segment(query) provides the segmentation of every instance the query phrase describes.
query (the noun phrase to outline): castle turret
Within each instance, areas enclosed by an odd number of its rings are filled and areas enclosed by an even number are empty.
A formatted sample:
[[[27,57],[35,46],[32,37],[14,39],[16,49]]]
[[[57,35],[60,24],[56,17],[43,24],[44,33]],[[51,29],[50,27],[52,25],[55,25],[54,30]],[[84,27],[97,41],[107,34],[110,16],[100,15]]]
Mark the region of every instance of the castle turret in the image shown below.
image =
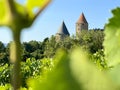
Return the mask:
[[[65,21],[63,21],[61,26],[57,33],[56,34],[56,41],[62,40],[66,37],[70,35],[64,22]]]
[[[80,17],[76,23],[76,35],[81,34],[79,33],[83,30],[88,30],[88,23],[83,13],[80,15]]]

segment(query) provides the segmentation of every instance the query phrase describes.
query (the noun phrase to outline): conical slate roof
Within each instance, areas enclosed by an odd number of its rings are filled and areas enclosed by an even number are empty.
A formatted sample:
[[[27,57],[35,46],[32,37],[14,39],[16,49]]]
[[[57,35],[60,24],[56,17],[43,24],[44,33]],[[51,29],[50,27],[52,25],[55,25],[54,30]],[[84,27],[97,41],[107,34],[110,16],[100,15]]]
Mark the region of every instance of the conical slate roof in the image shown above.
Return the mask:
[[[70,35],[64,22],[65,21],[63,21],[61,26],[57,33],[58,34]]]
[[[78,23],[88,23],[83,13],[80,15],[80,17],[77,22]]]

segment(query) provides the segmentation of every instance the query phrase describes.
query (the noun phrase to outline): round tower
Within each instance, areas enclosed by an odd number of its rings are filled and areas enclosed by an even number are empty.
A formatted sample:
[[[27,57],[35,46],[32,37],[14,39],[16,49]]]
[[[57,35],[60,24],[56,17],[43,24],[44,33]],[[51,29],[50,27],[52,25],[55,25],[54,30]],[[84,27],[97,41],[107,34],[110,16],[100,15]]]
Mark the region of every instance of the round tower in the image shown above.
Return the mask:
[[[83,30],[88,30],[88,23],[83,13],[80,15],[80,17],[76,23],[76,35],[81,34],[79,33]]]

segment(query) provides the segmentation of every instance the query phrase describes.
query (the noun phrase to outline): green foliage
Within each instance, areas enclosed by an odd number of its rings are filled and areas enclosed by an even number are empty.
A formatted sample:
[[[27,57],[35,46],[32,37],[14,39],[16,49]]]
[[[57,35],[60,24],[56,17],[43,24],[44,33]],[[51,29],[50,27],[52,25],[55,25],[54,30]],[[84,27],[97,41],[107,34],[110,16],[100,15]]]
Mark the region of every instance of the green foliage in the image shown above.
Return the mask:
[[[0,0],[0,8],[2,8],[0,11],[0,23],[2,26],[5,22],[6,15],[5,4],[5,0]]]
[[[83,86],[83,89],[81,90],[116,90],[116,88],[112,82],[111,82],[112,80],[108,77],[107,76],[104,72],[102,72],[97,69],[96,68],[93,64],[89,62],[87,56],[86,58],[86,53],[82,51],[76,50],[72,52],[71,59],[71,66],[72,72],[75,78],[79,83],[79,84]]]
[[[37,7],[40,8],[38,7],[43,8],[46,3],[50,2],[50,0],[35,0],[37,1],[31,0],[27,0],[27,4],[26,5],[28,10],[32,12],[33,12],[33,9]]]
[[[0,41],[0,53],[5,51],[5,47],[3,43]]]
[[[35,51],[35,50],[39,49],[39,43],[36,41],[31,41],[27,43],[25,42],[22,44],[25,46],[23,46],[27,52],[31,52],[30,53]]]
[[[82,48],[90,52],[91,53],[96,53],[99,49],[103,49],[103,46],[102,46],[104,38],[104,34],[102,30],[90,30],[88,31],[81,31],[81,32],[77,40],[78,40],[79,43]]]
[[[52,71],[47,73],[48,74],[42,77],[44,78],[39,78],[38,80],[38,78],[34,80],[30,80],[29,79],[28,84],[30,87],[31,88],[34,90],[39,90],[41,88],[43,90],[79,90],[80,88],[78,84],[74,79],[71,74],[69,66],[69,59],[68,55],[64,52],[63,51],[59,51],[59,53],[57,55],[55,60],[56,62],[55,69],[54,67]]]
[[[25,87],[26,87],[26,80],[29,78],[36,78],[37,76],[41,76],[42,73],[50,70],[53,68],[54,64],[53,60],[45,58],[40,60],[36,60],[35,58],[29,58],[25,61],[27,62],[21,62],[21,71],[22,79],[21,77],[22,82],[22,86]],[[0,85],[5,85],[9,83],[10,83],[10,71],[12,67],[13,66],[10,66],[7,64],[0,66]]]
[[[0,66],[0,85],[4,85],[8,83],[10,83],[10,66],[9,68],[8,64],[3,65],[5,66]]]
[[[46,38],[42,41],[44,42],[32,41],[34,40],[27,42],[23,42],[22,45],[22,50],[21,48],[22,54],[22,61],[26,61],[27,58],[30,58],[41,59],[45,57],[46,58],[53,58],[56,52],[59,48],[63,48],[67,50],[69,53],[70,51],[70,50],[76,46],[81,47],[86,50],[90,52],[91,53],[96,53],[98,50],[103,48],[102,44],[103,42],[104,37],[103,32],[104,31],[96,31],[90,30],[92,31],[85,32],[81,32],[81,34],[79,38],[80,39],[71,38],[73,37],[68,37],[64,38],[64,40],[57,42],[56,43],[56,39],[55,36],[51,36],[50,38]],[[5,54],[1,54],[2,58],[4,56],[2,55],[7,56],[6,57],[8,62],[10,43],[6,46],[8,47],[3,47],[3,44],[0,44],[1,45],[2,45],[1,49],[0,50],[4,51],[2,52],[5,53],[7,54],[5,55]],[[4,60],[3,58],[2,61]],[[6,63],[5,61],[4,63]]]
[[[117,9],[113,11],[115,15],[114,16],[110,21],[110,22],[111,23],[107,24],[105,34],[106,34],[104,44],[106,58],[108,61],[108,65],[113,66],[114,64],[114,67],[110,69],[107,70],[107,73],[103,71],[98,70],[93,64],[89,62],[88,58],[85,56],[88,54],[80,50],[71,51],[73,52],[70,55],[65,53],[66,52],[58,51],[62,53],[58,53],[57,60],[58,61],[53,70],[47,74],[47,75],[44,79],[38,78],[33,80],[29,80],[28,83],[29,87],[34,90],[39,90],[40,88],[43,90],[50,90],[48,89],[57,90],[97,90],[119,90],[120,88],[120,82],[119,73],[118,73],[120,69],[119,62],[119,42],[118,36],[119,37],[119,22],[115,21],[120,19],[119,16],[120,9],[118,7]],[[92,57],[94,60],[98,65],[99,66],[103,66],[104,69],[106,65],[106,62],[104,58],[104,54],[103,51],[97,51]],[[87,36],[89,37],[84,37],[85,41],[90,42],[91,42],[91,37]],[[111,45],[111,42],[116,42],[118,45],[114,46],[115,45]],[[115,32],[111,30],[116,30]],[[116,35],[114,38],[113,35]],[[113,23],[114,20],[115,23]],[[75,84],[75,89],[74,87]],[[114,25],[115,24],[115,27]],[[115,62],[117,63],[114,63]]]
[[[120,12],[120,8],[117,8],[112,11],[113,15],[114,16],[110,19],[108,24],[106,24],[105,37],[106,35],[104,43],[105,51],[105,57],[107,61],[108,66],[111,68],[108,72],[108,73],[112,79],[113,81],[119,88],[120,90],[120,76],[119,78],[120,74],[119,72],[120,70],[120,45],[119,41],[120,43],[119,37],[120,39],[120,24],[119,26],[120,22],[120,14],[119,16]]]
[[[120,22],[120,14],[119,16],[120,12],[120,8],[118,8],[112,11],[113,13],[113,18],[110,19],[108,24],[106,25],[105,34],[105,39],[104,43],[105,51],[105,56],[108,61],[107,64],[108,62],[108,66],[114,66],[119,63],[120,63],[120,42],[119,44],[120,40],[119,37],[120,39],[120,24],[119,26]]]
[[[44,50],[43,48],[44,52],[44,57],[51,58],[53,58],[57,49],[60,48],[56,42],[55,37],[56,36],[52,36],[49,38],[44,39],[43,44],[42,43]]]
[[[34,78],[38,76],[39,75],[41,75],[44,69],[44,68],[49,69],[51,69],[49,68],[53,66],[51,66],[51,62],[49,59],[37,60],[33,59],[35,58],[29,58],[25,61],[27,62],[22,62],[21,66],[22,65],[21,67],[22,79],[23,84],[22,82],[23,85],[21,86],[26,86],[26,80],[31,77]]]
[[[6,52],[5,51],[6,49],[3,43],[1,41],[0,43],[0,66],[5,64],[8,63],[8,56]]]
[[[29,88],[33,90],[39,90],[41,88],[43,90],[116,90],[116,87],[112,82],[107,76],[104,72],[99,71],[93,64],[89,62],[87,56],[86,58],[86,53],[78,49],[71,52],[73,53],[70,54],[65,53],[67,52],[62,51],[58,51],[57,55],[55,60],[56,62],[55,66],[52,71],[47,73],[47,75],[43,76],[41,77],[43,78],[31,79],[28,82],[28,84]]]
[[[7,84],[3,86],[0,86],[0,90],[10,90],[11,86],[8,84]]]
[[[44,43],[35,41],[31,41],[29,42],[24,42],[22,45],[22,52],[23,50],[22,60],[24,61],[28,58],[32,58],[32,57],[36,59],[41,59],[45,56],[43,54],[44,50],[44,47],[46,46],[42,45]]]
[[[107,69],[108,67],[105,59],[104,50],[102,48],[100,51],[99,49],[96,53],[92,54],[89,54],[90,61],[91,61],[95,64],[96,64],[97,67],[101,70]]]
[[[20,89],[20,69],[21,53],[21,49],[20,36],[22,29],[26,28],[31,26],[33,22],[37,17],[44,9],[50,2],[52,0],[36,0],[38,1],[28,0],[27,3],[27,4],[22,5],[17,2],[15,1],[17,0],[0,0],[0,9],[1,7],[0,14],[0,26],[5,26],[9,27],[12,31],[14,43],[13,41],[14,44],[11,44],[10,51],[10,60],[13,64],[14,62],[13,66],[11,78],[12,78],[12,83],[11,83],[14,90],[16,90]],[[37,7],[39,8],[38,12],[34,14],[32,13],[34,15],[31,15],[31,12]],[[24,21],[24,25],[23,23]],[[36,3],[33,3],[34,2]]]
[[[1,66],[9,62],[8,59],[8,57],[6,53],[0,53],[0,66]]]
[[[106,24],[105,31],[105,39],[104,43],[105,55],[105,59],[103,51],[98,50],[103,49],[102,45],[104,34],[100,32],[99,31],[96,35],[95,31],[91,31],[81,34],[78,40],[69,38],[67,38],[61,42],[56,43],[54,38],[53,36],[50,40],[46,38],[43,43],[39,45],[37,42],[31,42],[27,47],[23,48],[24,55],[28,54],[28,52],[30,52],[30,56],[34,57],[39,56],[38,53],[40,53],[44,54],[44,57],[52,57],[52,59],[48,59],[44,58],[43,60],[37,60],[34,58],[29,58],[24,62],[21,63],[21,72],[22,76],[21,81],[22,79],[23,85],[21,86],[27,87],[25,81],[29,78],[30,78],[27,82],[29,90],[40,90],[38,89],[47,90],[119,90],[120,88],[120,77],[119,79],[120,73],[119,74],[120,68],[120,59],[119,61],[120,55],[120,49],[119,51],[120,46],[119,41],[120,43],[119,37],[120,39],[120,8],[116,8],[118,9],[113,10],[113,19],[112,17],[107,25]],[[13,86],[14,90],[20,89],[20,76],[19,78],[20,69],[19,64],[20,66],[21,51],[20,46],[21,48],[20,41],[20,32],[23,28],[31,26],[31,25],[41,11],[47,6],[50,1],[51,0],[38,0],[34,1],[32,0],[27,0],[26,4],[22,5],[18,3],[14,0],[0,0],[0,26],[4,26],[5,25],[11,28],[13,33],[14,43],[14,47],[10,50],[12,53],[11,60],[14,59],[14,66],[12,67],[5,63],[0,66],[0,84],[3,86],[0,86],[0,90],[6,90],[12,86],[6,84],[10,82],[10,72],[13,67],[13,82],[12,88]],[[0,54],[1,64],[5,60],[7,56],[8,55],[3,52],[5,51],[4,47],[1,42],[0,45]],[[75,44],[78,45],[85,50],[87,50],[91,53],[95,53],[88,59],[87,55],[90,55],[84,51],[78,49],[74,50],[70,50],[72,49]],[[65,49],[64,51],[58,51],[57,56],[53,60],[54,53],[61,44],[61,47]],[[104,71],[99,71],[94,64],[89,61],[91,60],[99,67],[103,69],[107,67],[107,65],[109,66],[108,70]],[[39,9],[37,13],[35,13],[35,8]],[[21,88],[21,90],[27,90],[27,88]],[[43,50],[42,51],[38,50],[38,48]],[[53,42],[55,43],[51,43],[51,41]],[[106,58],[107,62],[105,60]],[[53,52],[48,52],[51,51]]]
[[[26,27],[30,27],[33,22],[36,18],[42,11],[50,2],[52,0],[39,0],[35,1],[31,0],[27,0],[27,1],[28,2],[23,5],[20,4],[14,0],[11,1],[7,0],[0,0],[0,8],[2,8],[0,11],[0,26],[3,25],[9,26],[13,29],[15,29],[15,25],[18,26],[20,26],[16,28],[22,29]],[[36,7],[39,8],[39,11],[36,13],[33,12]],[[21,23],[24,21],[24,24]]]

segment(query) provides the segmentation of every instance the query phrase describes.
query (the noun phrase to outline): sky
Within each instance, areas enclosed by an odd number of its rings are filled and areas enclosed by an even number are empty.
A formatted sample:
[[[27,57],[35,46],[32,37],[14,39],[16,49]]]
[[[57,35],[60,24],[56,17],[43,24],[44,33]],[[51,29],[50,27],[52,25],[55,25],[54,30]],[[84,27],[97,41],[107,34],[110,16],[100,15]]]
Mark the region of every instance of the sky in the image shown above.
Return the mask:
[[[23,30],[22,33],[21,38],[21,42],[28,42],[32,40],[41,41],[42,41],[47,37],[51,37],[51,35],[55,35],[57,32],[62,23],[62,21],[64,21],[70,34],[73,35],[75,35],[75,24],[76,22],[79,18],[82,12],[83,12],[89,24],[89,29],[98,28],[99,28],[103,29],[104,25],[108,22],[108,18],[112,17],[112,15],[111,10],[115,8],[120,6],[120,1],[118,0],[53,0],[52,2],[42,13],[35,21],[31,27]],[[9,43],[11,40],[12,42],[12,35],[10,29],[6,27],[0,27],[0,41],[2,41],[4,43]]]

